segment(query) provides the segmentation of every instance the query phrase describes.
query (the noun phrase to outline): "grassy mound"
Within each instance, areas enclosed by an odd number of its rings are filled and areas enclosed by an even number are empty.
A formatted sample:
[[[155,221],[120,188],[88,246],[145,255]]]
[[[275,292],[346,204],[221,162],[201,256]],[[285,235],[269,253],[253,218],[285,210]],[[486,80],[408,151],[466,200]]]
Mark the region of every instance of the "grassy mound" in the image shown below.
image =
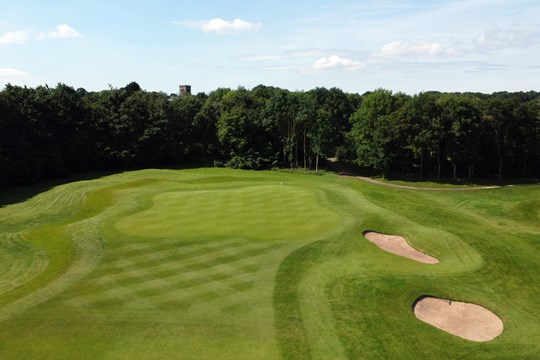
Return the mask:
[[[529,358],[540,351],[536,338],[540,337],[539,310],[540,230],[538,223],[539,185],[463,192],[430,192],[390,188],[333,175],[309,176],[279,172],[257,172],[222,169],[173,170],[149,170],[130,172],[57,186],[26,201],[0,208],[0,359],[31,359],[71,358],[86,359],[218,358],[222,359],[329,358],[411,359],[422,358]],[[497,313],[505,322],[505,333],[489,343],[471,343],[416,320],[410,305],[422,294],[480,303]],[[372,228],[405,236],[415,248],[441,259],[436,268],[385,252],[361,238],[363,230]]]

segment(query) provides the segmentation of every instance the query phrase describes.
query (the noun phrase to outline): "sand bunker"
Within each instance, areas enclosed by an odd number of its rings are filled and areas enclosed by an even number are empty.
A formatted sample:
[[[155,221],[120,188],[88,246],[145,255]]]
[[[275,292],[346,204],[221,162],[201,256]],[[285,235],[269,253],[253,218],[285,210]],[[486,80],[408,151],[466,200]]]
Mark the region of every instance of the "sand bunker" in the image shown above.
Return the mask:
[[[463,302],[453,301],[431,297],[421,297],[414,303],[414,313],[417,318],[435,327],[465,339],[478,342],[489,341],[500,335],[503,331],[504,326],[502,320],[495,314],[489,310],[479,305]]]
[[[371,231],[364,231],[363,235],[368,240],[384,250],[420,262],[430,264],[435,264],[439,262],[439,260],[433,257],[419,251],[410,246],[404,238],[400,236],[390,235],[383,234]]]

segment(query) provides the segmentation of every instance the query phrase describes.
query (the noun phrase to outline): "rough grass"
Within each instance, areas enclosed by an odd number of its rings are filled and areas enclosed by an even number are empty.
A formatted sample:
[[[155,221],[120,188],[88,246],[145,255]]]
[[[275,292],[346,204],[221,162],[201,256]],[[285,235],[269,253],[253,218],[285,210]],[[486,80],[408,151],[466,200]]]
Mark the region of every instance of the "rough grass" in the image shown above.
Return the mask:
[[[0,358],[5,359],[145,359],[172,358],[269,359],[346,358],[357,359],[532,358],[540,352],[540,305],[540,266],[539,185],[460,192],[435,192],[391,188],[330,175],[310,176],[280,172],[256,172],[221,169],[174,170],[149,170],[130,172],[57,186],[22,203],[0,207]],[[501,316],[506,330],[493,342],[475,343],[450,335],[415,319],[411,305],[421,294],[479,303]],[[441,263],[429,266],[382,251],[362,237],[363,229],[403,235],[417,249],[439,258]]]

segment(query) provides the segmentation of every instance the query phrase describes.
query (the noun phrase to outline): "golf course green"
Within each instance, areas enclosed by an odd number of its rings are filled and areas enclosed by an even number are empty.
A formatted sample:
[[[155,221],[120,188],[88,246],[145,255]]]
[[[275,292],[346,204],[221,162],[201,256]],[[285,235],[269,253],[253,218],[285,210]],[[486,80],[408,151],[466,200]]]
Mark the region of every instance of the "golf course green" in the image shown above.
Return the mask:
[[[465,359],[534,359],[540,352],[540,185],[511,186],[470,191],[444,191],[395,188],[328,173],[317,175],[276,171],[249,171],[211,168],[186,170],[140,170],[55,186],[24,201],[0,207],[0,359]],[[496,314],[504,323],[504,331],[492,341],[476,342],[452,335],[416,318],[412,306],[422,295],[481,305]],[[426,264],[384,251],[363,237],[364,230],[403,236],[412,247],[439,260],[437,264]]]

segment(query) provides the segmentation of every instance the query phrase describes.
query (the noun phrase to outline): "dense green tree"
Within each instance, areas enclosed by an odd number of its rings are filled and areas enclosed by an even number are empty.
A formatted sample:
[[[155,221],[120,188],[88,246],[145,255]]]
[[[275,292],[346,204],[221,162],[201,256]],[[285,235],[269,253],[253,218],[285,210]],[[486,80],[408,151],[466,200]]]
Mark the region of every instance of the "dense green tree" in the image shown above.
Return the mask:
[[[201,112],[206,96],[204,95],[178,97],[170,102],[169,123],[168,133],[164,135],[168,150],[170,161],[192,160],[194,158],[204,158],[208,155],[210,144],[216,142],[215,137],[215,121],[209,124],[204,120],[208,119]]]
[[[226,161],[226,165],[237,168],[254,168],[258,169],[268,167],[272,162],[272,142],[267,141],[268,137],[267,130],[260,114],[264,104],[260,98],[256,97],[254,93],[243,88],[239,88],[226,94],[222,99],[223,109],[216,125],[217,137],[221,146],[221,154]]]
[[[350,129],[349,119],[354,111],[353,105],[349,102],[350,98],[341,90],[337,88],[326,89],[324,88],[317,88],[309,92],[313,98],[317,112],[321,111],[325,113],[326,131],[326,138],[324,141],[330,149],[327,151],[335,155],[336,149],[339,145],[343,144],[345,135]]]
[[[352,128],[349,134],[350,139],[356,151],[357,161],[360,165],[374,168],[381,171],[386,174],[390,174],[392,165],[395,161],[398,154],[396,148],[397,128],[393,126],[396,116],[395,112],[399,107],[400,103],[400,99],[388,90],[379,89],[365,96],[363,100],[362,105],[351,117]]]
[[[448,94],[443,96],[439,100],[439,105],[442,109],[441,114],[442,123],[449,129],[446,133],[446,143],[447,159],[451,163],[453,170],[453,179],[457,180],[457,169],[459,164],[465,164],[468,169],[468,177],[471,178],[473,174],[475,164],[478,159],[478,141],[481,135],[481,113],[477,99],[471,96],[463,95]]]
[[[434,128],[432,125],[436,118],[440,116],[435,95],[431,93],[420,93],[406,101],[396,114],[396,125],[400,139],[399,141],[403,144],[403,153],[409,153],[413,161],[412,168],[418,168],[417,176],[421,179],[424,175],[424,168],[425,158],[431,156],[438,151],[438,138]]]
[[[147,104],[147,117],[144,119],[145,123],[142,127],[140,137],[136,139],[137,147],[137,164],[148,166],[165,164],[177,161],[177,152],[175,152],[174,143],[171,138],[171,134],[175,134],[171,122],[171,107],[170,103],[166,97],[158,93],[143,93],[142,101]],[[184,134],[179,134],[176,138],[183,138]]]
[[[519,120],[517,112],[519,105],[517,99],[497,96],[484,101],[485,107],[484,112],[484,116],[491,138],[496,146],[496,154],[498,165],[497,175],[500,180],[502,176],[504,163],[507,158],[509,161],[515,151],[515,144],[511,144],[511,139],[515,139],[515,133]]]
[[[517,123],[512,138],[512,146],[515,150],[515,162],[521,166],[516,170],[523,175],[540,173],[540,96],[534,100],[519,104],[517,111]]]
[[[331,154],[332,148],[332,144],[334,144],[333,138],[328,135],[333,133],[332,122],[331,123],[332,118],[330,113],[325,108],[319,108],[316,112],[314,120],[309,127],[308,136],[310,140],[310,147],[315,157],[315,171],[318,171],[319,167],[319,161],[321,157],[327,157]]]
[[[195,117],[193,124],[193,135],[199,145],[199,147],[203,154],[202,157],[216,159],[219,157],[219,142],[217,136],[217,124],[223,110],[222,99],[233,90],[226,88],[219,88],[208,95],[202,105],[200,110]]]
[[[313,153],[318,154],[316,164],[316,170],[318,170],[318,159],[323,154],[323,150],[328,151],[323,143],[326,140],[319,135],[317,127],[322,125],[321,120],[323,120],[318,113],[325,110],[317,109],[314,97],[311,93],[297,92],[291,96],[294,115],[293,120],[298,130],[296,133],[296,149],[301,149],[302,157],[302,165],[304,169],[312,168]],[[325,120],[329,120],[328,115]],[[330,132],[324,136],[329,136]],[[321,145],[316,145],[318,141]],[[297,155],[297,165],[299,160]],[[328,129],[328,122],[326,124]]]
[[[318,88],[305,92],[293,92],[278,88],[260,85],[252,89],[218,89],[208,94],[185,97],[177,97],[143,90],[135,81],[123,87],[91,92],[59,84],[53,88],[46,86],[31,88],[7,85],[0,93],[0,183],[6,184],[30,182],[80,171],[114,168],[191,164],[215,162],[226,166],[258,169],[276,166],[312,168],[319,170],[321,159],[333,156],[345,157],[361,165],[375,169],[386,175],[447,176],[457,177],[467,169],[469,178],[476,172],[482,175],[538,175],[540,171],[540,100],[538,92],[496,93],[490,95],[477,93],[421,93],[412,97],[382,89],[361,95],[347,94],[336,88]]]
[[[295,131],[297,122],[294,115],[295,107],[294,95],[283,89],[273,89],[271,91],[266,90],[266,100],[261,114],[263,125],[266,128],[269,135],[279,147],[276,151],[280,154],[281,164],[287,164],[292,167],[294,162],[294,150],[297,140]]]

